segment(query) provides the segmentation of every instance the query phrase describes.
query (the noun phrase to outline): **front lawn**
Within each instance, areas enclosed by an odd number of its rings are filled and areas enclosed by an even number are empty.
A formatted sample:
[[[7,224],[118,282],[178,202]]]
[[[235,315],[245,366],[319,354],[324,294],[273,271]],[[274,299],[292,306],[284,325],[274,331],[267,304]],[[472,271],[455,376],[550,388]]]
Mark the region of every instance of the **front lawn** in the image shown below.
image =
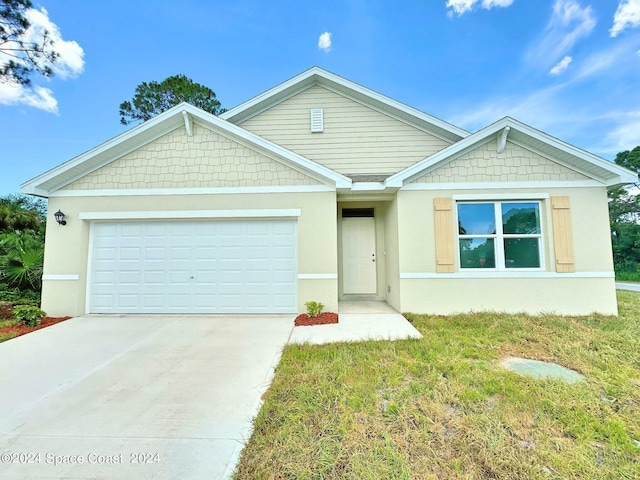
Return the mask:
[[[424,336],[422,340],[286,347],[263,406],[255,422],[255,430],[239,461],[236,479],[290,478],[298,479],[640,479],[640,293],[622,291],[618,293],[620,317],[574,317],[477,314],[448,317],[413,315],[408,317]],[[497,359],[510,355],[553,361],[583,373],[588,381],[574,384],[523,377],[497,367]]]

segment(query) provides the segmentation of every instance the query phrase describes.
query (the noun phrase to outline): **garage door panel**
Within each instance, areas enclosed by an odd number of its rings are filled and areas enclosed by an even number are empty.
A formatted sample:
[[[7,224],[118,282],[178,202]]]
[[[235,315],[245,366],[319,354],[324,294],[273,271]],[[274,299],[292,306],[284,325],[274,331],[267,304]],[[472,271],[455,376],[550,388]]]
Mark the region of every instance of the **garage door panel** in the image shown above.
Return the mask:
[[[97,313],[186,313],[190,312],[215,313],[295,313],[297,305],[297,237],[295,221],[254,220],[250,221],[229,220],[225,221],[208,221],[116,223],[94,223],[91,272],[89,311]]]

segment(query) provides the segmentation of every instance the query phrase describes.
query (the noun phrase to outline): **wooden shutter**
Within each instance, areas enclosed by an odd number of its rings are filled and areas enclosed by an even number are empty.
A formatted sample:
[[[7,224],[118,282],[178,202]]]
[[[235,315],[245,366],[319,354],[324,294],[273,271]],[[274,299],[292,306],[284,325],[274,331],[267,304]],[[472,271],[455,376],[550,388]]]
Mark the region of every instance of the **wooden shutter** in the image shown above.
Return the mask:
[[[441,273],[454,273],[454,250],[452,200],[449,198],[434,198],[434,225],[436,253],[436,272]]]
[[[553,233],[556,264],[556,271],[559,273],[566,273],[575,272],[575,267],[573,251],[573,244],[571,222],[569,196],[558,196],[556,197],[551,197],[552,215]]]

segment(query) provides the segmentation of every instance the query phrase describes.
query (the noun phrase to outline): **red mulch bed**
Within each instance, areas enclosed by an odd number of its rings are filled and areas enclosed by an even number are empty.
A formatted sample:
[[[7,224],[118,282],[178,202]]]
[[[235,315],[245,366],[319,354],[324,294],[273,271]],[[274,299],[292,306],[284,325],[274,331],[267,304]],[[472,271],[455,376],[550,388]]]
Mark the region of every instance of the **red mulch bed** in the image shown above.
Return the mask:
[[[22,324],[11,326],[0,327],[0,333],[5,334],[15,333],[19,336],[53,325],[72,318],[73,317],[44,317],[42,320],[40,325],[35,327],[29,327]]]
[[[295,320],[295,326],[308,326],[329,324],[333,324],[338,323],[338,314],[330,312],[324,312],[315,317],[310,317],[306,314],[300,314]]]

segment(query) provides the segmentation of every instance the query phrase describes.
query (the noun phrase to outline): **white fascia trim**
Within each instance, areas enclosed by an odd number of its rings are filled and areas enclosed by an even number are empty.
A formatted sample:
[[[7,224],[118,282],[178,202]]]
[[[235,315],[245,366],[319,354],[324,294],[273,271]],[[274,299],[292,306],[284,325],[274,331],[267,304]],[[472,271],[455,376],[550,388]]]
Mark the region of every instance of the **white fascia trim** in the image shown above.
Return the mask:
[[[637,175],[629,170],[612,162],[560,140],[545,133],[537,130],[510,117],[506,117],[497,123],[509,123],[516,128],[531,137],[578,157],[597,165],[602,168],[614,174],[619,176],[621,180],[626,178],[631,183],[637,182]]]
[[[499,189],[503,190],[508,189],[529,189],[552,188],[582,188],[603,187],[603,183],[593,180],[580,180],[578,181],[546,181],[512,182],[508,181],[502,182],[481,182],[459,183],[413,183],[406,185],[399,190],[404,191],[420,191],[443,190],[474,190]]]
[[[567,273],[545,272],[470,272],[448,273],[418,273],[400,273],[400,279],[513,279],[520,278],[524,279],[539,278],[557,278],[561,279],[568,278],[615,278],[614,272],[583,272]]]
[[[301,216],[301,209],[250,209],[245,210],[199,210],[177,211],[128,211],[106,212],[79,212],[79,220],[134,220],[138,219],[142,220],[161,219],[224,219],[247,218],[291,218]]]
[[[43,192],[38,186],[67,171],[86,162],[90,158],[98,156],[105,153],[116,146],[131,140],[136,136],[144,133],[156,127],[158,131],[143,142],[143,144],[149,143],[181,126],[171,122],[164,128],[157,126],[170,118],[165,116],[169,111],[147,121],[104,142],[96,147],[77,156],[67,161],[24,183],[20,187],[22,193],[44,196],[39,192]],[[100,164],[91,168],[79,176],[75,176],[69,180],[65,181],[60,188],[103,166],[109,162],[100,162]],[[141,146],[135,145],[118,153],[119,157],[127,154]],[[172,111],[178,108],[173,107]]]
[[[482,194],[456,194],[452,195],[452,200],[464,201],[487,200],[545,200],[550,198],[550,194],[546,193],[535,193],[516,193],[508,194],[510,193]]]
[[[334,280],[338,278],[338,275],[334,273],[332,274],[301,274],[298,274],[298,279],[301,280]]]
[[[604,159],[554,138],[510,117],[504,118],[474,133],[458,142],[388,178],[385,183],[389,186],[401,186],[405,181],[409,181],[414,177],[428,172],[430,168],[437,166],[440,162],[453,160],[470,148],[474,148],[493,139],[495,134],[506,127],[516,130],[528,136],[583,160],[594,164],[624,179],[630,180],[630,183],[637,180],[632,179],[632,172]],[[587,176],[594,176],[585,172],[579,172]],[[580,171],[573,167],[574,171]],[[616,181],[612,179],[609,183]]]
[[[465,138],[471,134],[467,131],[420,111],[414,108],[392,99],[344,78],[318,67],[313,67],[305,71],[220,115],[220,118],[227,120],[238,115],[268,100],[273,97],[277,97],[282,93],[299,85],[304,89],[309,87],[315,81],[325,87],[332,87],[324,82],[330,82],[344,89],[353,91],[364,96],[426,122],[460,137]],[[283,101],[279,97],[277,101]]]
[[[41,277],[43,281],[75,281],[79,280],[79,275],[77,274],[45,274]]]
[[[386,188],[383,182],[357,182],[352,184],[351,191],[357,192],[364,191],[376,191],[380,192],[385,191]]]
[[[334,192],[336,188],[326,185],[297,185],[295,186],[258,186],[234,187],[181,188],[117,189],[91,190],[60,190],[50,195],[50,197],[94,197],[117,196],[148,196],[159,195],[163,196],[172,195],[205,195],[228,194],[257,194],[280,193],[301,193]]]

